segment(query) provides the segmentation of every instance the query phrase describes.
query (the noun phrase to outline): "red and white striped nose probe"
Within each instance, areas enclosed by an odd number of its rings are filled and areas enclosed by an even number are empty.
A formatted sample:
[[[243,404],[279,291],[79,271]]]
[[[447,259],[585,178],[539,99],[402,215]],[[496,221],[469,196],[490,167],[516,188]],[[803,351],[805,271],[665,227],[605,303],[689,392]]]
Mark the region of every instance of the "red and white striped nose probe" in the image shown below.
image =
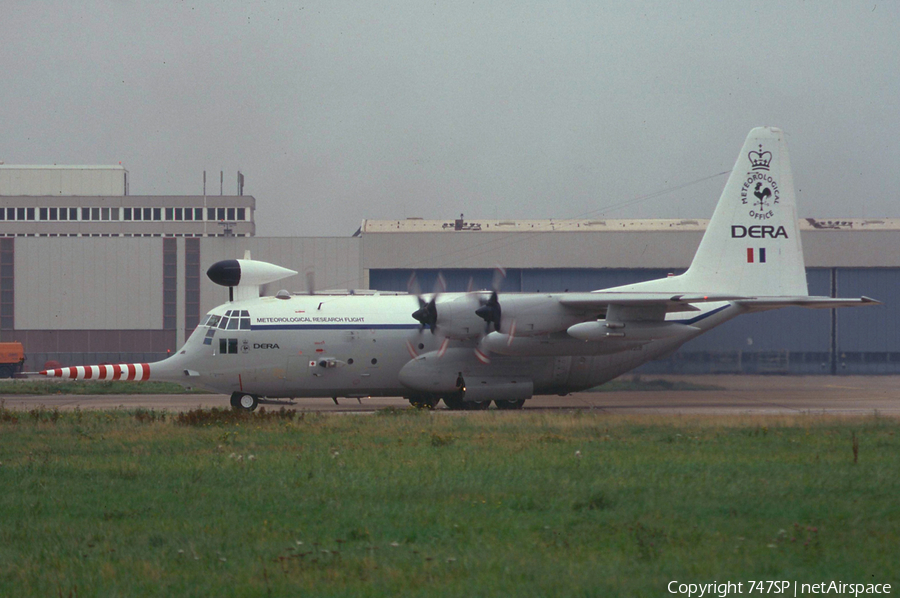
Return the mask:
[[[65,378],[76,380],[131,380],[144,381],[149,379],[150,373],[150,366],[146,362],[136,364],[102,365],[80,366],[73,366],[44,370],[37,373],[45,376]]]

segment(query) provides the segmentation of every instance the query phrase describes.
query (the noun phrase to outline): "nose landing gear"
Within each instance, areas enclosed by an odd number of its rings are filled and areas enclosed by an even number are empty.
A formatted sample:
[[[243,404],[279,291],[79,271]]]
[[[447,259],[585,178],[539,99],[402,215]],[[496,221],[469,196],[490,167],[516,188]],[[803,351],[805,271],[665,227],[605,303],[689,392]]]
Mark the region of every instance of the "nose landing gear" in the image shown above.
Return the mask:
[[[255,395],[237,392],[231,394],[230,403],[233,409],[237,410],[254,411],[257,407],[259,403],[259,398]]]

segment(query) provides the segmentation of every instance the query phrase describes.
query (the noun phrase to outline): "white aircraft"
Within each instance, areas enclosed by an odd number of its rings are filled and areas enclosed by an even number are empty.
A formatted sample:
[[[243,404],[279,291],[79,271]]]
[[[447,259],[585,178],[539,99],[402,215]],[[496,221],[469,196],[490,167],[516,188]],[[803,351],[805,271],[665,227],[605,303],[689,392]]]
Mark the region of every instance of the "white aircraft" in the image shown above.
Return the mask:
[[[775,128],[755,128],[747,138],[689,269],[682,275],[593,292],[498,294],[497,290],[461,293],[405,294],[379,292],[292,294],[282,291],[272,297],[260,297],[260,286],[296,274],[293,270],[250,259],[220,261],[206,272],[215,283],[229,287],[229,301],[210,311],[177,354],[156,363],[67,367],[41,371],[42,375],[78,379],[167,380],[231,395],[233,408],[255,410],[260,400],[278,398],[404,396],[415,406],[432,408],[442,399],[449,409],[485,409],[492,400],[499,409],[518,409],[533,395],[565,394],[597,386],[648,361],[668,355],[693,338],[741,314],[786,307],[827,308],[878,304],[868,297],[850,299],[808,296],[794,188],[783,131]]]

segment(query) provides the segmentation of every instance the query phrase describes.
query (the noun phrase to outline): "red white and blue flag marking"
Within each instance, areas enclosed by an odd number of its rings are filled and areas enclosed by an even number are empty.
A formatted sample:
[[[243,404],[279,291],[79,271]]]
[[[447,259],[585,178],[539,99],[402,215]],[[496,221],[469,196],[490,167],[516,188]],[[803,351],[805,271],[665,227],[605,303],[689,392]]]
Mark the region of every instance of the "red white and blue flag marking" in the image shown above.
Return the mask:
[[[136,364],[100,365],[84,366],[73,366],[40,371],[41,375],[79,380],[129,380],[144,381],[150,378],[150,366],[146,363],[138,363]]]
[[[756,248],[747,248],[747,263],[766,263],[766,249],[762,248],[754,249]]]

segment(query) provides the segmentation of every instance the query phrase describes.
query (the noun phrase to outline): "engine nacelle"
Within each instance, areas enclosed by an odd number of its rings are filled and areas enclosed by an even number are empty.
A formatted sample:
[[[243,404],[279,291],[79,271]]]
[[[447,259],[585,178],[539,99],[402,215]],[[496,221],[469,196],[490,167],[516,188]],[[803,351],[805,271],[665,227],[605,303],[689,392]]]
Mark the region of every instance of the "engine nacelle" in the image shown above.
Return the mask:
[[[478,296],[474,294],[467,294],[453,298],[448,298],[442,301],[439,299],[436,303],[437,318],[436,325],[441,335],[453,339],[464,340],[476,337],[484,333],[485,321],[475,313],[479,306]]]
[[[585,341],[621,342],[638,341],[649,342],[655,340],[666,339],[689,334],[693,332],[700,332],[699,328],[693,326],[672,322],[659,321],[655,322],[611,322],[603,320],[579,323],[569,327],[567,331],[570,336]]]

